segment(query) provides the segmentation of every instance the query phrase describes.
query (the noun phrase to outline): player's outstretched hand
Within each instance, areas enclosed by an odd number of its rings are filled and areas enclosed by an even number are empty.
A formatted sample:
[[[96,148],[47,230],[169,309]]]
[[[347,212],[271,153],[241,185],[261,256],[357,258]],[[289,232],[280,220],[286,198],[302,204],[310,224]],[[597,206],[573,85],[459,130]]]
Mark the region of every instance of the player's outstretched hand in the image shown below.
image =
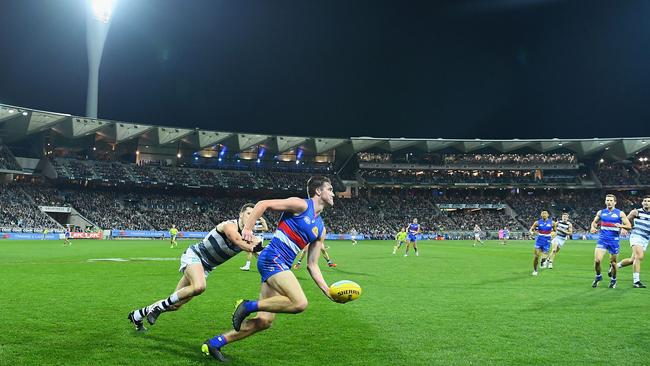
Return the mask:
[[[254,238],[253,237],[253,233],[251,229],[246,229],[245,227],[242,231],[242,239],[249,242],[252,242]]]

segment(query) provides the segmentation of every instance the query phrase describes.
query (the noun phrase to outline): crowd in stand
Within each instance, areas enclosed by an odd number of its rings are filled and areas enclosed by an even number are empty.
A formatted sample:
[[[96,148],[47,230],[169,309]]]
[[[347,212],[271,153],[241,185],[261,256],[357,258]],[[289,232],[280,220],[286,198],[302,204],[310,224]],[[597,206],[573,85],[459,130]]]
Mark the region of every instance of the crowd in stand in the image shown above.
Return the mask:
[[[0,185],[0,228],[4,229],[25,231],[35,229],[39,232],[45,228],[52,230],[62,228],[57,223],[39,209],[35,203],[31,200],[31,194],[34,190],[28,186],[24,190],[23,184],[4,184]]]
[[[536,184],[575,183],[580,182],[580,178],[577,174],[551,174],[547,176],[538,171],[530,170],[411,170],[363,169],[359,171],[362,178],[371,184],[407,184],[428,185],[451,184],[525,184],[532,185]]]
[[[215,224],[224,220],[237,218],[240,206],[261,197],[278,197],[278,191],[287,191],[289,195],[304,196],[304,185],[309,175],[305,173],[282,174],[273,172],[260,172],[206,171],[214,177],[221,174],[223,184],[232,185],[231,192],[240,192],[241,188],[260,187],[255,199],[238,198],[223,191],[178,189],[169,191],[138,189],[117,186],[108,190],[88,188],[80,191],[76,186],[57,182],[58,186],[46,184],[13,183],[0,186],[0,227],[34,228],[59,227],[53,220],[39,210],[37,206],[71,206],[91,222],[104,229],[131,230],[168,230],[173,223],[182,231],[209,231]],[[567,211],[579,232],[587,231],[596,211],[604,206],[604,192],[592,190],[533,190],[520,192],[516,189],[411,189],[373,189],[363,189],[353,198],[337,198],[333,208],[322,213],[329,233],[349,233],[352,229],[375,238],[392,238],[400,227],[404,227],[414,218],[418,218],[425,234],[439,234],[452,231],[471,231],[476,223],[484,230],[494,231],[506,226],[512,231],[526,231],[539,216],[542,209],[549,210],[552,217],[559,217],[562,211]],[[636,194],[618,193],[618,207],[627,212],[639,204],[643,192]],[[106,176],[104,170],[85,163],[68,165],[93,176]],[[441,208],[439,204],[506,204],[514,211],[500,207],[463,207]],[[158,170],[143,173],[147,177],[159,173],[163,177],[182,178],[172,170],[168,172],[158,166]],[[265,216],[272,228],[280,217],[278,213],[269,213]],[[122,173],[131,174],[138,169],[128,165]],[[273,191],[267,192],[264,184],[271,184]],[[206,173],[205,169],[196,174]]]
[[[0,169],[11,170],[16,171],[20,171],[22,170],[9,150],[4,145],[0,144]]]
[[[624,186],[637,185],[636,174],[632,168],[622,164],[618,164],[601,164],[596,170],[596,174],[603,185],[608,186]]]
[[[358,161],[363,162],[370,162],[387,163],[392,161],[392,155],[387,153],[375,153],[359,152],[358,154],[357,152],[357,157]]]
[[[225,189],[268,190],[288,191],[292,192],[303,191],[307,180],[312,175],[308,173],[294,173],[259,170],[254,171],[248,170],[230,170],[204,169],[177,167],[161,164],[128,164],[124,163],[56,158],[53,162],[60,180],[91,180],[116,184],[155,186],[209,187]],[[329,175],[335,185],[340,187],[342,183],[333,175]]]
[[[573,164],[577,163],[577,157],[573,154],[558,153],[554,154],[450,154],[444,155],[444,163],[449,164],[489,164],[493,165],[516,164]]]
[[[639,183],[643,185],[650,185],[650,165],[646,164],[641,164],[636,166],[636,168],[639,173]]]

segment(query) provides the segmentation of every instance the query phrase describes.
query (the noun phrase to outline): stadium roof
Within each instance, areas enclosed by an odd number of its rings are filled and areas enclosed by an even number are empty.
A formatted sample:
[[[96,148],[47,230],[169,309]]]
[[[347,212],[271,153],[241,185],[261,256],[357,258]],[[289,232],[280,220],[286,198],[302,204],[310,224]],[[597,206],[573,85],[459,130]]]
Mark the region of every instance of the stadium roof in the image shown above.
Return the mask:
[[[316,154],[325,153],[334,149],[343,153],[351,153],[382,150],[388,152],[395,152],[407,149],[432,152],[450,148],[465,153],[491,148],[505,153],[518,151],[523,149],[544,152],[562,151],[571,150],[579,157],[600,154],[615,159],[624,159],[650,147],[650,137],[629,138],[553,139],[515,139],[511,140],[451,139],[377,138],[367,137],[335,138],[257,134],[169,127],[83,117],[0,104],[0,138],[7,142],[18,141],[34,134],[48,130],[53,130],[70,139],[85,137],[94,134],[97,139],[115,143],[120,143],[137,138],[149,145],[160,146],[182,144],[186,148],[200,149],[217,144],[226,144],[230,150],[245,150],[262,144],[271,151],[279,153],[300,147]]]

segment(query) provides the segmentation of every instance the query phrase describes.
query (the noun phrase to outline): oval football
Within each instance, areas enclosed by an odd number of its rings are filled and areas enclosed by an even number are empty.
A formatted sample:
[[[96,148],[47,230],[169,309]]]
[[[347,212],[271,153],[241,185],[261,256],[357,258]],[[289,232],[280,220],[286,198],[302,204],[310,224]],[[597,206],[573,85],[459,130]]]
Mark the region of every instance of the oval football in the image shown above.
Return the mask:
[[[355,300],[359,298],[362,292],[361,287],[356,283],[352,281],[347,280],[343,280],[334,283],[330,286],[329,291],[331,297],[337,301],[342,303],[351,301]]]

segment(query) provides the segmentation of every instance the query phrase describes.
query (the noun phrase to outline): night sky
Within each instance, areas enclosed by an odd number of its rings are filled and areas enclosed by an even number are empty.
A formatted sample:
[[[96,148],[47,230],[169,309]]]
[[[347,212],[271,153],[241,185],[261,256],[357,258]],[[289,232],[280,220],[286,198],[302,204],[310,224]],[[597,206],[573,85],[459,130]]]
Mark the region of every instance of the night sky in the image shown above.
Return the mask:
[[[314,136],[347,137],[351,136],[449,138],[571,138],[650,136],[650,0],[506,0],[394,1],[372,0],[119,0],[106,43],[100,76],[99,117],[123,121],[216,130]],[[87,67],[84,0],[3,0],[0,9],[0,103],[81,115],[85,113]]]

